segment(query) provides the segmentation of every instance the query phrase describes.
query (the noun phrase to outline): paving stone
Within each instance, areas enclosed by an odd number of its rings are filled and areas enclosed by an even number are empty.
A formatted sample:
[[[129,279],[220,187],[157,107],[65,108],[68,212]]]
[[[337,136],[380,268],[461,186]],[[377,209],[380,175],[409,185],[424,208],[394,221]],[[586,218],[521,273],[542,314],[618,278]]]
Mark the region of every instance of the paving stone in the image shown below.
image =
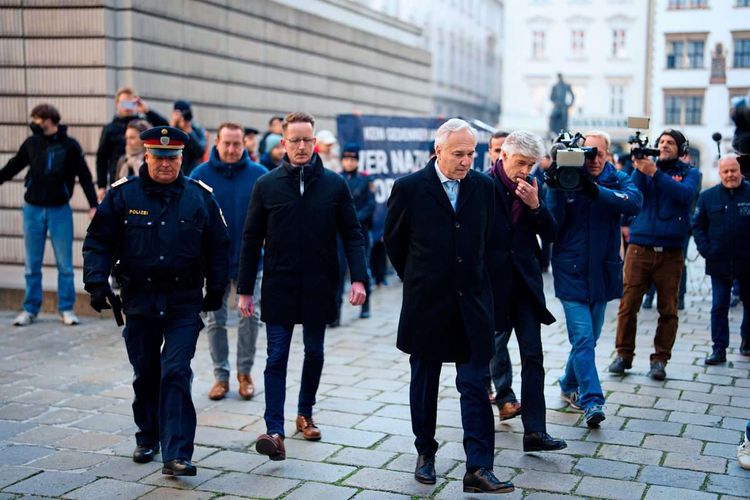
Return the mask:
[[[579,494],[599,498],[603,498],[621,500],[640,500],[646,485],[635,482],[601,478],[589,477],[584,477],[578,485],[575,491]]]
[[[30,429],[36,426],[31,423],[26,422],[4,421],[0,420],[0,441],[8,440],[13,437],[24,432],[29,429]]]
[[[204,459],[194,461],[197,465],[217,469],[241,472],[249,472],[265,462],[269,459],[265,456],[252,452],[220,451],[211,455]]]
[[[532,471],[528,471],[514,477],[512,481],[515,486],[526,489],[542,490],[565,493],[574,489],[580,478],[569,474],[564,474],[548,472]]]
[[[616,393],[611,395],[607,399],[607,403],[617,403],[626,406],[630,406],[652,408],[656,401],[656,397],[651,396],[622,393]]]
[[[711,384],[707,383],[694,382],[677,380],[669,380],[665,382],[665,387],[673,389],[677,389],[694,392],[700,392],[707,393],[711,392],[712,386]],[[677,399],[676,397],[671,399]]]
[[[126,429],[135,428],[132,417],[128,417],[114,414],[97,414],[83,419],[71,425],[73,427],[93,431],[98,431],[112,433],[118,432]]]
[[[669,414],[669,421],[698,425],[709,426],[717,426],[722,419],[720,416],[689,413],[674,411]]]
[[[736,459],[737,451],[737,444],[733,445],[720,443],[706,443],[704,448],[702,454],[707,455],[723,457],[729,459],[730,461]]]
[[[70,448],[85,451],[97,451],[113,447],[127,440],[125,436],[95,432],[92,431],[73,435],[61,440],[56,443],[60,448]]]
[[[737,408],[729,406],[717,405],[712,405],[709,409],[708,413],[712,415],[717,415],[726,417],[741,418],[747,418],[748,410],[744,408]]]
[[[243,496],[251,492],[254,498],[277,498],[296,487],[299,483],[299,481],[273,477],[261,476],[253,474],[228,473],[223,475],[218,476],[200,485],[199,490]]]
[[[309,480],[314,480],[333,483],[350,474],[357,469],[348,466],[289,459],[280,462],[268,461],[254,470],[254,473],[264,475],[294,479]]]
[[[194,489],[211,479],[219,475],[220,471],[215,470],[204,467],[197,467],[197,472],[196,476],[185,476],[177,477],[165,475],[161,473],[161,469],[140,480],[141,483],[155,486],[189,490]]]
[[[143,496],[141,496],[139,500],[207,500],[213,497],[213,493],[196,491],[188,491],[180,489],[170,488],[157,488]],[[230,497],[222,497],[222,500],[229,498]]]
[[[39,472],[38,470],[24,467],[10,466],[2,466],[0,469],[0,489],[29,477]]]
[[[12,442],[20,443],[42,445],[51,445],[61,440],[81,432],[77,430],[61,427],[45,426],[38,426],[31,429],[12,438]]]
[[[662,452],[657,449],[654,450],[641,448],[624,446],[604,444],[599,450],[597,456],[601,458],[632,463],[657,465],[661,462]]]
[[[660,409],[678,411],[702,414],[706,413],[709,405],[705,403],[701,403],[686,401],[662,398],[660,398],[653,407]]]
[[[415,453],[414,440],[415,439],[405,436],[392,435],[387,437],[374,448],[381,451],[389,451],[401,453]],[[496,436],[496,448],[498,444],[497,441],[497,433]]]
[[[700,471],[720,473],[724,473],[726,469],[726,459],[718,457],[695,455],[691,454],[673,453],[667,453],[663,464],[668,467]]]
[[[58,497],[69,491],[87,484],[95,480],[94,476],[87,474],[68,473],[51,471],[42,471],[41,473],[5,488],[6,492],[18,493],[30,495],[37,495]]]
[[[373,416],[367,418],[358,424],[356,425],[356,429],[383,433],[404,435],[405,436],[413,436],[411,421],[401,419]]]
[[[90,470],[90,473],[99,477],[106,477],[123,481],[135,482],[157,471],[161,470],[162,464],[156,461],[145,464],[141,464],[135,463],[131,458],[111,457],[107,461],[100,464]]]
[[[381,407],[383,406],[383,403],[353,399],[334,397],[327,397],[316,402],[316,408],[339,411],[356,414],[371,415]]]
[[[381,432],[377,432],[355,429],[350,429],[339,427],[326,427],[322,432],[322,442],[364,448],[368,448],[384,438],[387,435]]]
[[[421,497],[425,497],[431,495],[435,490],[441,486],[444,481],[438,478],[437,485],[424,485],[414,480],[413,472],[409,473],[393,471],[381,469],[364,468],[359,470],[343,482],[343,485],[374,490],[387,491],[395,493],[404,494]]]
[[[655,436],[647,436],[642,447],[671,452],[675,452],[687,454],[700,454],[704,444],[701,441],[693,439],[676,437],[653,435]]]
[[[634,479],[638,472],[638,465],[608,460],[589,458],[581,458],[575,466],[575,470],[580,472],[587,476],[594,476],[618,479]]]
[[[49,455],[54,453],[54,449],[46,448],[37,446],[19,445],[10,445],[0,449],[0,466],[19,465],[27,464],[35,460]]]
[[[253,433],[230,429],[225,429],[203,426],[198,426],[196,432],[195,443],[200,444],[225,448],[239,449],[243,449],[253,443],[257,440],[257,435]]]
[[[495,463],[504,467],[518,468],[525,471],[531,470],[567,473],[571,471],[576,460],[575,458],[550,452],[548,453],[525,453],[513,450],[503,450],[495,456]]]
[[[312,482],[306,482],[286,496],[284,500],[306,500],[315,499],[338,500],[345,500],[350,498],[356,494],[358,490],[356,488],[352,488]]]
[[[705,393],[684,391],[680,399],[682,400],[712,404],[716,404],[725,405],[730,404],[730,396],[716,393],[707,394]]]
[[[62,450],[55,452],[48,456],[30,463],[29,465],[35,468],[65,471],[69,471],[81,469],[86,469],[107,460],[109,456],[92,453],[87,453],[75,451]]]
[[[662,500],[667,498],[685,500],[715,500],[719,497],[714,494],[699,491],[665,486],[651,486],[648,491],[644,499],[645,500]]]
[[[645,420],[631,419],[625,424],[625,429],[629,431],[638,431],[650,434],[659,434],[677,436],[682,432],[683,424],[670,422],[658,422],[650,420]]]
[[[218,427],[238,430],[257,421],[259,417],[252,415],[243,415],[222,411],[206,411],[198,414],[198,424],[203,426]]]
[[[413,453],[407,453],[399,456],[387,464],[387,469],[413,473],[417,459],[417,456]],[[436,474],[439,476],[445,476],[452,470],[457,469],[457,464],[465,462],[462,460],[458,460],[448,457],[446,453],[441,453],[440,450],[436,456],[435,466]],[[463,478],[463,473],[465,470],[461,472],[461,478]]]
[[[743,495],[750,491],[750,477],[743,477],[729,476],[714,474],[710,474],[706,489],[711,492],[721,493],[733,495],[739,494]]]
[[[412,500],[412,497],[408,495],[403,495],[394,493],[377,491],[369,490],[363,490],[353,498],[357,500]]]
[[[454,500],[458,498],[480,498],[484,495],[468,494],[463,493],[463,480],[457,480],[455,481],[449,481],[434,498],[438,500]],[[510,493],[501,495],[503,500],[520,500],[523,496],[523,491],[517,487],[516,490]],[[358,499],[360,497],[354,497]]]
[[[47,407],[39,405],[15,403],[8,403],[0,408],[0,419],[18,421],[24,421],[42,414],[47,411]]]
[[[567,500],[582,499],[583,497],[572,495],[562,495],[540,492],[533,492],[526,496],[524,500]]]
[[[737,432],[732,430],[720,429],[695,425],[687,425],[684,434],[684,436],[711,442],[737,443],[738,439]]]
[[[647,395],[675,399],[679,399],[682,392],[681,390],[673,389],[669,389],[661,387],[643,386],[639,388],[638,393],[640,395]]]
[[[593,429],[586,439],[589,441],[611,444],[619,444],[624,445],[639,446],[643,440],[645,435],[643,432],[634,432],[614,430],[605,427],[598,429]]]
[[[66,498],[85,500],[93,498],[106,498],[110,500],[122,499],[125,500],[139,497],[154,489],[152,486],[128,482],[119,481],[107,478],[103,478],[73,491],[65,495]]]
[[[638,477],[640,482],[697,490],[701,487],[706,477],[706,473],[656,466],[646,466],[641,471]]]
[[[363,466],[376,468],[380,468],[387,462],[393,459],[397,455],[392,452],[379,451],[367,449],[353,448],[344,448],[325,461],[331,463],[335,463],[356,466]]]
[[[329,425],[345,427],[352,427],[368,417],[363,415],[351,414],[349,413],[327,410],[316,411],[315,418],[315,422],[320,425],[327,426]],[[389,405],[392,406],[402,406],[400,405]],[[378,410],[379,413],[382,410]]]
[[[66,424],[77,421],[88,416],[88,414],[80,411],[67,409],[53,409],[47,413],[40,415],[32,421],[37,424],[48,424],[53,425]]]
[[[618,416],[652,420],[661,421],[666,420],[668,412],[663,410],[648,409],[644,408],[623,406],[618,410],[617,414]]]

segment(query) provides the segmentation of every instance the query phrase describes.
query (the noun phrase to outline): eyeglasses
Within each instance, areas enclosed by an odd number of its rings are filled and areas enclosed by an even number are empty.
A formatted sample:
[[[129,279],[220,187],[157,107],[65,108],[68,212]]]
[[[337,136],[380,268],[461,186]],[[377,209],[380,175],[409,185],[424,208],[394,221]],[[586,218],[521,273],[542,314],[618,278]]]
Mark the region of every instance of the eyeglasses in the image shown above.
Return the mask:
[[[304,145],[312,144],[315,140],[314,136],[313,138],[297,138],[287,139],[286,141],[294,146],[298,146],[301,142]]]

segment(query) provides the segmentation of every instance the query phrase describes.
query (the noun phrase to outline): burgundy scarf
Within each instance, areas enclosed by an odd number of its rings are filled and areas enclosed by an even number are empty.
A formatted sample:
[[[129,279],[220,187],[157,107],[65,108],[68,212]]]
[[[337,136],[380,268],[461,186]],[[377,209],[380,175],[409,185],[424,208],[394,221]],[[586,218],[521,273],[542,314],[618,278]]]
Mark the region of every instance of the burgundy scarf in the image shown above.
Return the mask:
[[[515,193],[517,187],[517,183],[514,183],[507,175],[504,170],[501,158],[498,159],[491,171],[491,176],[498,177],[507,190],[512,202],[511,206],[512,224],[516,225],[523,211],[525,205],[520,198],[519,199]]]

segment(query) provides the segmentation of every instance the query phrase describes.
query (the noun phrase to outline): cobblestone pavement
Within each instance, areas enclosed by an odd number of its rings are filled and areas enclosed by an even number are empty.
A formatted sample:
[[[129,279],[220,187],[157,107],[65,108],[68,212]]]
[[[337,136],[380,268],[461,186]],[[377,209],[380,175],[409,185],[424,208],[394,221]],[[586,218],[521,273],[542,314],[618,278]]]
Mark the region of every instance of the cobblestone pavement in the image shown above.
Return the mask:
[[[64,327],[52,315],[27,328],[0,327],[0,499],[21,497],[198,499],[243,497],[309,499],[461,498],[464,467],[460,413],[453,366],[445,364],[438,418],[438,482],[434,487],[417,484],[412,475],[415,459],[408,407],[409,360],[394,347],[401,289],[396,284],[374,293],[372,320],[354,319],[355,309],[347,308],[343,327],[328,332],[326,362],[315,416],[324,436],[321,442],[309,443],[294,434],[295,405],[301,368],[301,341],[296,335],[287,384],[287,461],[272,462],[254,452],[254,440],[263,430],[263,371],[266,339],[259,339],[257,366],[252,371],[261,393],[251,402],[238,400],[235,382],[227,400],[212,403],[206,397],[212,378],[206,339],[201,337],[195,359],[193,393],[199,413],[195,462],[200,470],[195,478],[177,479],[161,476],[159,463],[140,465],[131,462],[134,428],[131,417],[131,374],[118,329],[111,320],[85,319],[81,327]],[[746,420],[750,417],[750,360],[737,355],[739,310],[731,311],[731,347],[726,366],[706,367],[701,361],[709,350],[710,281],[703,276],[702,261],[690,263],[687,309],[681,312],[679,334],[666,382],[656,382],[645,377],[657,312],[644,310],[640,315],[637,355],[631,375],[612,377],[604,372],[613,354],[616,301],[609,305],[597,361],[607,399],[607,419],[599,430],[588,430],[579,414],[565,410],[556,384],[569,350],[562,312],[557,299],[549,299],[559,322],[543,329],[549,433],[567,439],[568,449],[555,453],[522,454],[522,430],[520,418],[496,425],[495,471],[501,479],[514,481],[517,490],[506,498],[548,499],[564,496],[624,499],[635,498],[726,499],[750,496],[750,472],[738,468],[735,453]],[[516,386],[520,386],[517,345],[511,341]],[[0,322],[8,326],[16,312],[2,311]],[[548,297],[552,297],[551,280],[547,274]]]

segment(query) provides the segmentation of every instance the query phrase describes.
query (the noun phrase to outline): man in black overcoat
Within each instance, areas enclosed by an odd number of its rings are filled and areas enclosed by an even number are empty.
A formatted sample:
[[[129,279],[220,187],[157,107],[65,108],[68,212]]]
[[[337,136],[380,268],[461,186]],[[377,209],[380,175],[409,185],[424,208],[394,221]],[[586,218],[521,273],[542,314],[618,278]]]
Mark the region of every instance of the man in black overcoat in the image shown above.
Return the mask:
[[[459,392],[464,433],[464,446],[467,457],[464,492],[513,492],[512,483],[499,481],[493,473],[494,443],[493,415],[483,380],[492,351],[492,297],[489,277],[485,265],[485,254],[493,219],[493,195],[491,179],[471,169],[476,148],[476,134],[467,122],[451,118],[438,129],[435,139],[436,157],[430,160],[425,168],[395,181],[389,201],[385,224],[384,241],[393,266],[404,284],[402,309],[399,322],[397,347],[410,355],[411,372],[410,401],[412,424],[418,456],[414,479],[424,484],[436,484],[435,456],[438,446],[435,436],[437,403],[442,362],[455,362],[457,371],[456,384]]]
[[[544,451],[564,449],[567,445],[564,440],[552,438],[546,431],[546,407],[544,397],[544,375],[541,324],[550,324],[556,320],[546,308],[543,280],[538,258],[540,253],[537,235],[548,241],[554,240],[557,226],[553,216],[540,197],[538,180],[529,177],[531,169],[544,154],[544,146],[541,138],[527,131],[516,131],[509,135],[503,145],[501,154],[490,172],[493,182],[495,198],[495,220],[487,261],[492,283],[494,301],[495,341],[495,352],[491,365],[491,372],[497,389],[496,400],[501,421],[521,414],[524,428],[523,451]],[[522,365],[522,393],[523,411],[511,387],[512,369],[507,347],[510,334],[514,330],[518,341]]]
[[[294,324],[302,324],[305,352],[300,385],[296,428],[307,441],[319,441],[322,435],[311,417],[323,366],[325,326],[336,318],[339,269],[337,254],[337,234],[342,239],[352,282],[348,299],[353,306],[363,305],[366,297],[365,283],[368,279],[363,236],[349,189],[341,176],[324,168],[321,160],[315,152],[314,118],[306,113],[298,112],[287,115],[282,126],[284,136],[281,142],[287,153],[279,167],[260,177],[256,182],[245,222],[240,257],[237,290],[241,315],[250,316],[254,313],[253,293],[260,260],[262,255],[264,273],[261,291],[261,320],[267,324],[267,359],[264,373],[266,409],[264,415],[267,431],[256,441],[256,450],[274,460],[284,460],[286,456],[284,444],[284,407],[286,387],[287,365]]]

